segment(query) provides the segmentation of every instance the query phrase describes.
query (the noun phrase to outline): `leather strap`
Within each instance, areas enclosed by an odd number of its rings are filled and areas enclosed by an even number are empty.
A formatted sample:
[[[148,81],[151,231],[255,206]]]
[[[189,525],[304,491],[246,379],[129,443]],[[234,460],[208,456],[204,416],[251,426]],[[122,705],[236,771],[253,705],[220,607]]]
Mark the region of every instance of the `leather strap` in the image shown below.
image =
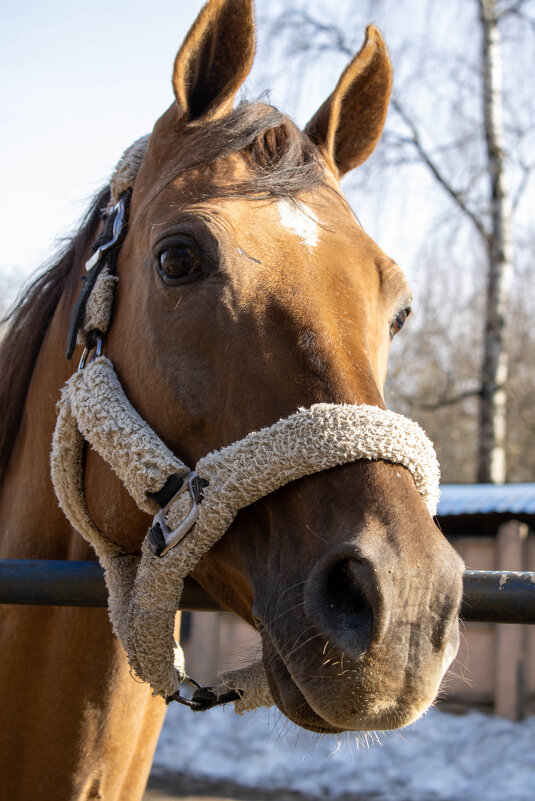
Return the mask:
[[[85,312],[88,301],[100,273],[107,266],[110,274],[115,275],[115,265],[119,249],[126,235],[130,201],[132,193],[130,189],[122,195],[120,201],[107,215],[102,232],[94,244],[93,253],[99,252],[99,256],[83,278],[83,284],[71,315],[66,348],[66,358],[71,359],[77,344],[78,334],[83,325]],[[94,347],[98,333],[101,337],[104,332],[90,332],[86,346],[90,348]],[[122,213],[122,223],[119,231],[114,231],[116,219]],[[94,255],[87,263],[86,268],[95,259]]]

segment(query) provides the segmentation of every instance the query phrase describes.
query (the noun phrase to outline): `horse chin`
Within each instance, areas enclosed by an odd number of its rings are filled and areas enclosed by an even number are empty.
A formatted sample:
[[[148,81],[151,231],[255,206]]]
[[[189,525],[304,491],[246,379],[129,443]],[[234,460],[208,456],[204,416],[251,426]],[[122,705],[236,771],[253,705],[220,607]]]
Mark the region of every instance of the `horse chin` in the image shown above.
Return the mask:
[[[302,728],[313,732],[325,734],[339,734],[349,731],[359,732],[370,731],[384,731],[403,728],[419,719],[428,709],[432,704],[432,698],[424,702],[419,708],[398,706],[379,709],[379,705],[374,709],[375,714],[370,716],[370,720],[365,721],[365,716],[360,716],[352,721],[344,721],[340,727],[323,718],[311,705],[304,694],[292,678],[287,668],[280,657],[276,656],[269,659],[269,669],[266,670],[274,702],[279,709],[289,720]]]
[[[433,681],[422,691],[415,693],[403,700],[399,699],[387,701],[378,697],[372,700],[369,693],[362,692],[361,704],[353,702],[351,710],[346,702],[349,696],[355,697],[355,688],[348,687],[335,693],[336,699],[332,696],[332,688],[322,697],[310,698],[307,689],[302,689],[298,677],[294,678],[289,667],[282,658],[274,644],[266,632],[262,630],[263,652],[263,659],[272,695],[276,705],[283,714],[294,723],[305,729],[319,733],[339,734],[346,731],[368,731],[400,729],[416,721],[432,706],[438,690],[440,682]]]
[[[283,714],[292,722],[304,729],[323,734],[341,734],[346,729],[334,726],[319,716],[309,704],[304,695],[292,678],[286,666],[276,650],[269,640],[263,637],[264,662],[272,695],[276,705]]]

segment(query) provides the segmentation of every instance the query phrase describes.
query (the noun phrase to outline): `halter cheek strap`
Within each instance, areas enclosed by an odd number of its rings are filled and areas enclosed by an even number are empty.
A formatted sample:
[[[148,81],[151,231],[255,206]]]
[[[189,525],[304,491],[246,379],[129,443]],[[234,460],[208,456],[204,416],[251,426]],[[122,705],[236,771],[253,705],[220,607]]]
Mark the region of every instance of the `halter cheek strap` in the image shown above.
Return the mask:
[[[119,226],[124,193],[132,186],[147,143],[146,137],[134,144],[123,157],[112,180],[112,198],[118,204],[111,210],[98,256],[89,259],[88,270],[92,284],[73,317],[68,347],[74,350],[74,327],[78,341],[86,347],[79,370],[69,379],[62,392],[51,452],[51,475],[58,500],[70,523],[93,545],[105,572],[110,620],[136,675],[150,684],[155,694],[202,709],[233,700],[237,712],[273,703],[262,662],[222,674],[219,688],[199,688],[190,702],[180,697],[180,684],[187,680],[182,649],[174,640],[174,621],[185,578],[228,529],[239,510],[296,479],[357,460],[383,460],[404,465],[411,472],[418,490],[432,515],[437,513],[439,470],[433,446],[417,423],[392,412],[365,405],[319,404],[295,413],[224,448],[205,455],[192,470],[173,454],[128,401],[111,362],[101,354],[101,338],[109,326],[114,289],[118,280],[113,274],[114,250],[124,234],[125,216]],[[83,488],[83,450],[87,441],[114,470],[140,509],[155,516],[139,553],[128,552],[101,532],[89,515]],[[88,352],[96,342],[100,343],[96,357],[86,366]]]

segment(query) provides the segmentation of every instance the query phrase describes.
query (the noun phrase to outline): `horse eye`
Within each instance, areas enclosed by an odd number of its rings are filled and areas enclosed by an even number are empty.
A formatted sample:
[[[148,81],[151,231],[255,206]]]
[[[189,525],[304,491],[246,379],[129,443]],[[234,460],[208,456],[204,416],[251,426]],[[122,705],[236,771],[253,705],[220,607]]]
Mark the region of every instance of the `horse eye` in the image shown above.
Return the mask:
[[[184,244],[168,246],[158,254],[157,260],[159,272],[163,279],[167,283],[184,283],[202,277],[203,273],[203,266],[194,248]]]
[[[391,339],[400,331],[407,319],[411,311],[410,306],[398,312],[392,321],[390,327],[390,333]]]

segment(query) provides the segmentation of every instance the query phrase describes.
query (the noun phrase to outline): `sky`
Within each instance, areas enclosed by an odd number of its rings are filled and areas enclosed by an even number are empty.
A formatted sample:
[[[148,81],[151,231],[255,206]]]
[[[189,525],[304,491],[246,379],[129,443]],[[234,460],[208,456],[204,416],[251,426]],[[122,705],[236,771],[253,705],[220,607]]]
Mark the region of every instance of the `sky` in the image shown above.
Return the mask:
[[[33,0],[9,4],[5,1],[0,37],[0,105],[0,173],[3,185],[0,201],[0,302],[4,307],[12,301],[20,284],[54,254],[62,238],[74,230],[94,194],[105,184],[124,148],[150,130],[156,120],[172,101],[171,72],[176,52],[203,3],[198,0],[151,0],[151,4],[137,0],[109,2],[74,3],[63,0]],[[272,64],[267,35],[266,15],[282,4],[282,0],[259,0],[256,4],[261,51],[244,92],[253,99],[268,89],[268,99],[292,114],[303,125],[333,88],[347,60],[345,56],[330,57],[330,66],[307,64],[306,92],[302,92],[300,82],[289,82],[283,65]],[[359,37],[364,34],[364,23],[356,22]],[[367,23],[368,19],[365,9],[361,14]]]
[[[0,171],[3,187],[0,200],[0,271],[12,285],[31,272],[54,253],[59,238],[71,231],[95,192],[104,185],[123,150],[133,141],[151,129],[156,119],[172,103],[171,72],[174,56],[202,4],[199,0],[151,0],[150,4],[136,0],[107,2],[75,3],[64,0],[32,0],[10,4],[5,0],[0,35],[0,95],[2,111],[0,118]]]
[[[0,173],[3,191],[0,197],[0,307],[10,303],[20,283],[54,254],[62,238],[73,231],[92,197],[106,182],[121,154],[129,144],[152,129],[154,122],[172,101],[171,70],[177,50],[202,5],[201,0],[129,0],[92,0],[91,4],[61,0],[30,0],[20,3],[4,3],[0,33]],[[339,17],[350,20],[352,41],[358,50],[368,21],[378,21],[394,57],[395,86],[407,79],[407,67],[416,72],[411,76],[414,96],[426,77],[418,74],[418,61],[403,61],[404,51],[399,45],[409,28],[413,46],[428,39],[431,28],[440,35],[433,40],[433,70],[440,67],[441,49],[459,59],[468,47],[478,46],[470,32],[476,1],[446,4],[431,0],[413,0],[414,14],[408,22],[404,5],[378,0],[340,0]],[[427,254],[421,254],[422,233],[435,215],[451,218],[451,206],[421,167],[420,173],[407,173],[396,185],[392,175],[372,198],[351,192],[349,197],[362,224],[387,253],[400,263],[418,292],[419,271]],[[244,94],[254,99],[267,89],[267,98],[303,125],[330,92],[347,61],[347,55],[333,55],[309,60],[302,69],[293,62],[291,77],[277,37],[269,38],[269,16],[289,5],[282,0],[256,0],[260,50]],[[308,9],[320,6],[320,0],[292,0]],[[432,128],[434,121],[430,112],[427,121]]]

